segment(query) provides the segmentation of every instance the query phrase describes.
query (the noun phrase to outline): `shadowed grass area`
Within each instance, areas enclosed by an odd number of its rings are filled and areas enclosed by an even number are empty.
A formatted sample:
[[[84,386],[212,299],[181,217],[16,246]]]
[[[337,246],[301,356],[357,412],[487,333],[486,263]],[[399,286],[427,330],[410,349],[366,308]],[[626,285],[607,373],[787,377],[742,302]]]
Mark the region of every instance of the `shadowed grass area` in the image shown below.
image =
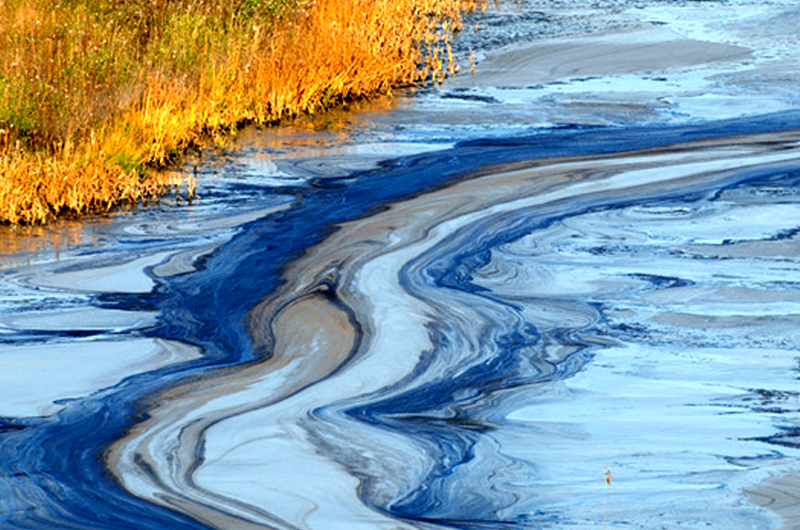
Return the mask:
[[[65,212],[80,213],[109,209],[122,202],[147,200],[161,195],[170,185],[156,170],[170,164],[203,138],[223,138],[244,124],[267,125],[301,113],[312,113],[347,100],[390,92],[392,88],[446,75],[450,33],[459,26],[461,13],[476,6],[473,0],[61,0],[0,0],[0,222],[32,224],[43,222]]]

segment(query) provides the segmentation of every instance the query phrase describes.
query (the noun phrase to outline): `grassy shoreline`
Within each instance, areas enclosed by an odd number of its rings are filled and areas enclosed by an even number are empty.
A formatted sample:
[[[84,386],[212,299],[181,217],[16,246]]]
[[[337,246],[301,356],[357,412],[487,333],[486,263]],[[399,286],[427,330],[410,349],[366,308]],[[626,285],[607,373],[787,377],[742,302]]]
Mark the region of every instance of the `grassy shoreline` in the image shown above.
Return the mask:
[[[155,0],[140,2],[131,0],[0,0],[0,223],[40,224],[66,213],[78,214],[108,210],[122,203],[153,200],[176,184],[158,170],[176,162],[187,150],[207,139],[223,139],[241,126],[273,124],[299,114],[316,112],[349,100],[389,93],[394,87],[411,85],[442,77],[452,65],[448,38],[459,26],[462,12],[475,8],[474,0]]]

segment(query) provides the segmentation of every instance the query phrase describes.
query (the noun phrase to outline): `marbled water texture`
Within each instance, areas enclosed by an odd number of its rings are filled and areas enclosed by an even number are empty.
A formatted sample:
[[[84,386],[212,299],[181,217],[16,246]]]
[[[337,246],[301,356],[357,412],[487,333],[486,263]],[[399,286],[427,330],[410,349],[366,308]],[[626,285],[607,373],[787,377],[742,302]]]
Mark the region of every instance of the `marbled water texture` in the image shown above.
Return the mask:
[[[336,128],[278,141],[281,131],[263,131],[237,154],[196,161],[201,197],[195,205],[169,204],[39,231],[4,232],[0,310],[0,529],[315,529],[761,529],[777,528],[790,513],[779,508],[798,467],[800,280],[800,114],[771,77],[760,98],[743,112],[726,107],[715,119],[691,113],[684,93],[669,110],[646,102],[623,123],[607,123],[620,102],[604,92],[578,122],[555,123],[577,112],[574,100],[548,106],[548,124],[498,114],[489,129],[461,126],[461,110],[482,123],[507,102],[481,99],[498,86],[457,84],[408,97],[400,108],[367,117],[335,142]],[[488,18],[489,35],[529,41],[535,36],[515,32],[533,21],[570,36],[582,26],[587,40],[601,20],[560,8],[547,15],[507,8]],[[607,32],[643,30],[619,13],[693,13],[701,3],[615,2],[603,14]],[[683,42],[706,64],[752,57],[743,51]],[[770,17],[788,4],[737,2],[756,22]],[[767,43],[758,48],[753,69],[768,72]],[[613,86],[634,73],[597,73]],[[769,97],[780,112],[760,114],[756,107]],[[664,76],[696,75],[667,62]],[[606,33],[604,49],[627,57]],[[545,56],[564,48],[548,41]],[[443,118],[449,101],[454,118]]]

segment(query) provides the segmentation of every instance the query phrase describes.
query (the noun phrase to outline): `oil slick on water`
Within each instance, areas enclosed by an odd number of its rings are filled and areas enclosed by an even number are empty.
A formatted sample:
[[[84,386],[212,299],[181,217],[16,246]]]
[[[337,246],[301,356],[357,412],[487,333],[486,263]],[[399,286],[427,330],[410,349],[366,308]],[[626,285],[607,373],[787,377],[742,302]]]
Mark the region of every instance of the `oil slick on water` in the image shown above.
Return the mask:
[[[248,131],[235,153],[196,160],[201,200],[190,206],[169,203],[40,231],[4,231],[0,315],[0,512],[3,528],[247,528],[373,529],[426,528],[779,528],[797,459],[798,269],[800,142],[794,90],[798,74],[793,2],[642,2],[584,3],[510,2],[484,14],[477,32],[463,32],[460,54],[478,57],[476,74],[403,96],[391,106],[330,117],[322,130]],[[612,469],[611,490],[603,478]]]

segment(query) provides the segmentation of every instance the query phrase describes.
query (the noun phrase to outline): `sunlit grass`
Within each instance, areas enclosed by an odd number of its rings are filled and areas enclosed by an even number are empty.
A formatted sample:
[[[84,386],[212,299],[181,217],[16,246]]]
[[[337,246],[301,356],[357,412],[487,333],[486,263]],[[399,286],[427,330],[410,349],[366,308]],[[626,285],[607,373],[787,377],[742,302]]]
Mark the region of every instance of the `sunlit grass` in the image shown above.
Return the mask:
[[[301,113],[313,113],[345,101],[390,92],[393,88],[439,78],[455,71],[448,38],[459,25],[462,11],[476,7],[473,0],[150,0],[0,0],[0,221],[27,224],[43,222],[65,212],[81,213],[111,208],[122,202],[146,200],[159,196],[169,185],[156,170],[177,161],[186,150],[206,139],[222,139],[244,124],[267,125]]]

